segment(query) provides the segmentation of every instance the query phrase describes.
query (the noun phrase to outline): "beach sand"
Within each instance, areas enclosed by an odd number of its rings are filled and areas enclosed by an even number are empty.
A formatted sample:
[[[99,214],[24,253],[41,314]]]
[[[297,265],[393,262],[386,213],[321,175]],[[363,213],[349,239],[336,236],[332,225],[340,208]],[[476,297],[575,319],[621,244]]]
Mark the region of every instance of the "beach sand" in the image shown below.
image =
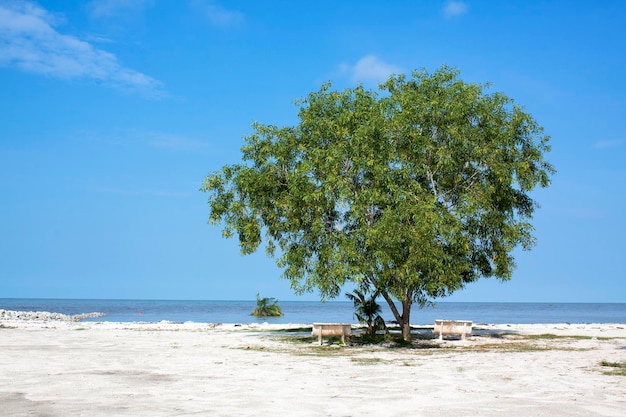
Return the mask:
[[[424,340],[415,348],[368,346],[316,346],[316,338],[304,339],[311,334],[296,329],[291,332],[277,331],[291,326],[247,325],[213,325],[194,323],[133,323],[55,322],[4,320],[0,324],[0,416],[379,416],[626,416],[626,376],[607,374],[618,369],[601,363],[626,363],[626,326],[617,324],[479,325],[474,335],[465,340]],[[429,329],[421,329],[422,335],[430,335]]]

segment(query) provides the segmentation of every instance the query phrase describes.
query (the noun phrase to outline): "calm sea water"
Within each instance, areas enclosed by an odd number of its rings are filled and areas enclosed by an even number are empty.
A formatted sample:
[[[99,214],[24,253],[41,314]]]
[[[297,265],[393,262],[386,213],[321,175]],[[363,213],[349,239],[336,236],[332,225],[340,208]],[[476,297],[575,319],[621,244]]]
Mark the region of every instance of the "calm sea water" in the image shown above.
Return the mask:
[[[0,309],[23,311],[47,311],[72,315],[81,313],[100,312],[106,316],[86,320],[91,321],[149,322],[167,321],[178,322],[190,321],[212,323],[244,323],[265,322],[279,324],[292,323],[335,322],[356,323],[352,302],[310,302],[290,301],[278,302],[285,316],[274,318],[266,318],[258,319],[250,315],[256,305],[256,301],[191,301],[169,300],[97,300],[75,299],[0,299]],[[621,323],[626,324],[626,303],[497,303],[441,302],[432,307],[412,309],[411,322],[415,324],[431,324],[436,319],[448,319],[471,320],[477,323]],[[385,302],[381,302],[384,318],[389,321],[395,319]]]

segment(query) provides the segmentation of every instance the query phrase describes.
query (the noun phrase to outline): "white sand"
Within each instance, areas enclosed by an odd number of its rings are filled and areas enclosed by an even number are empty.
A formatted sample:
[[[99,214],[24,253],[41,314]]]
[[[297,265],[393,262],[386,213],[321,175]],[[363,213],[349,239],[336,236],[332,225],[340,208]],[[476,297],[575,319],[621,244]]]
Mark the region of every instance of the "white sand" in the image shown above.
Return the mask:
[[[370,347],[319,347],[313,343],[297,344],[281,340],[287,334],[268,331],[280,326],[209,327],[205,324],[144,324],[41,322],[4,320],[0,329],[0,416],[403,416],[626,416],[626,376],[603,374],[613,368],[599,365],[601,361],[626,362],[626,325],[486,325],[467,341],[445,340],[439,348],[417,349]],[[580,335],[592,338],[528,338],[528,334]],[[499,333],[515,333],[519,336],[494,337]],[[436,340],[424,343],[439,345]]]

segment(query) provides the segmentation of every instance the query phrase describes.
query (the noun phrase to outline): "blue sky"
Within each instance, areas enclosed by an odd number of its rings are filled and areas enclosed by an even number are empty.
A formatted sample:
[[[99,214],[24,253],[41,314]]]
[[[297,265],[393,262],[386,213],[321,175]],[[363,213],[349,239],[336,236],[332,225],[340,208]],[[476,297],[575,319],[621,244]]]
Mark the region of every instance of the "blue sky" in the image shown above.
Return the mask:
[[[425,68],[431,71],[444,64],[458,68],[465,82],[492,82],[492,91],[502,91],[530,112],[552,138],[548,159],[558,170],[550,187],[532,194],[541,206],[534,219],[538,244],[531,252],[516,252],[517,268],[510,283],[482,280],[451,296],[449,301],[501,301],[626,302],[626,275],[624,271],[626,183],[626,1],[346,1],[342,2],[166,0],[0,1],[0,297],[190,299],[254,299],[257,292],[284,300],[316,300],[316,293],[297,298],[263,250],[252,256],[240,257],[236,240],[223,240],[220,228],[207,225],[207,196],[198,191],[203,177],[224,165],[239,162],[243,136],[251,132],[250,123],[295,124],[297,109],[292,102],[330,80],[338,90],[361,83],[372,88],[392,74]]]

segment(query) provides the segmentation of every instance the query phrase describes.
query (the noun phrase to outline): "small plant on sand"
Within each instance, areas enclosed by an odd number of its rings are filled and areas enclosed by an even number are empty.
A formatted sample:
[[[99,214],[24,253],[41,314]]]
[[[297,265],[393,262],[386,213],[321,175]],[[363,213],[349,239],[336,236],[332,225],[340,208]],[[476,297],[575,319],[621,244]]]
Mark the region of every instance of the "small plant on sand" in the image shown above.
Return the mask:
[[[257,295],[257,306],[251,314],[256,317],[278,317],[283,315],[283,314],[280,308],[277,304],[277,300],[275,298],[261,297],[259,292]]]
[[[601,361],[600,364],[601,366],[611,368],[611,370],[609,371],[605,371],[604,374],[609,375],[613,375],[626,376],[626,362],[617,362]]]
[[[352,293],[345,293],[346,297],[354,303],[355,312],[354,314],[358,321],[367,325],[366,335],[372,338],[375,338],[377,330],[387,329],[384,320],[380,314],[382,312],[380,305],[375,301],[380,292],[376,292],[368,298],[366,295],[366,290],[355,289]]]

